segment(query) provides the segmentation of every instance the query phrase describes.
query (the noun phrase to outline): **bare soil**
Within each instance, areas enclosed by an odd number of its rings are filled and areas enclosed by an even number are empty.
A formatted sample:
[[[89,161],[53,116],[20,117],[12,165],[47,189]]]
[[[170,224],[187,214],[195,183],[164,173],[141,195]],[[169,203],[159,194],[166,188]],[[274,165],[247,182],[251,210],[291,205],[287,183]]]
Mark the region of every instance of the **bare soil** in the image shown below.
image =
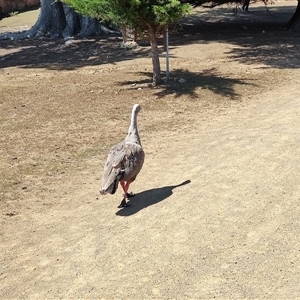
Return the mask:
[[[120,37],[114,36],[77,40],[67,45],[61,40],[17,41],[0,41],[0,172],[0,299],[295,299],[300,296],[300,244],[299,240],[300,188],[300,90],[300,37],[298,32],[288,32],[282,29],[296,8],[296,2],[277,2],[266,10],[264,6],[252,5],[248,14],[229,6],[208,11],[199,9],[170,32],[170,80],[158,88],[150,88],[152,69],[149,47],[142,45],[134,49],[119,48]],[[133,103],[140,103],[143,108],[138,118],[139,130],[146,156],[144,167],[131,187],[136,196],[130,199],[130,208],[117,209],[122,196],[120,190],[113,196],[100,196],[99,191],[103,166],[110,147],[124,138],[127,132]],[[0,21],[0,31],[28,29],[37,18],[37,10]],[[162,49],[161,64],[165,70],[165,57]],[[182,77],[186,83],[178,82]]]

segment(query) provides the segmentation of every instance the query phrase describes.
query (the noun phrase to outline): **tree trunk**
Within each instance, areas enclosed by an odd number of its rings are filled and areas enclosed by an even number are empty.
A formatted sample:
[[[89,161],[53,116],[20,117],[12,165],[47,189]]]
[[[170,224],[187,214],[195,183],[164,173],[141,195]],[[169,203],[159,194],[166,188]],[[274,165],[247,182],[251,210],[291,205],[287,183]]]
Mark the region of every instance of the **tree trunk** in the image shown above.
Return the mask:
[[[123,42],[126,43],[127,43],[127,28],[126,24],[122,24],[121,27],[121,31],[123,39]]]
[[[161,72],[159,56],[159,50],[158,48],[156,35],[153,28],[150,25],[148,28],[149,38],[149,39],[151,46],[152,54],[153,74],[153,86],[157,86],[157,85],[161,84],[162,80],[161,79]]]
[[[291,18],[288,22],[286,26],[286,29],[289,30],[294,29],[296,26],[300,19],[300,1],[298,0],[298,2],[296,10]]]
[[[68,39],[76,35],[83,36],[99,35],[102,33],[115,33],[117,31],[111,30],[97,20],[95,19],[86,17],[78,14],[71,8],[58,0],[40,0],[41,6],[40,14],[36,23],[30,30],[24,32],[14,33],[8,33],[0,34],[0,39],[7,39],[18,40],[28,38],[36,38],[45,37],[54,38],[63,37],[64,39]]]
[[[65,20],[66,20],[65,25],[62,32],[62,36],[66,39],[75,35],[80,29],[80,22],[78,14],[75,13],[74,10],[65,4],[63,4],[63,9]]]
[[[93,18],[91,18],[84,16],[80,16],[80,29],[78,33],[79,36],[83,37],[95,35],[100,35],[101,31],[101,27],[99,21]]]
[[[58,1],[54,2],[50,0],[40,0],[41,4],[41,11],[38,19],[35,25],[28,31],[27,36],[29,38],[39,37],[43,36],[50,37],[54,38],[60,36],[62,32],[66,25],[66,21],[65,17],[62,3]]]

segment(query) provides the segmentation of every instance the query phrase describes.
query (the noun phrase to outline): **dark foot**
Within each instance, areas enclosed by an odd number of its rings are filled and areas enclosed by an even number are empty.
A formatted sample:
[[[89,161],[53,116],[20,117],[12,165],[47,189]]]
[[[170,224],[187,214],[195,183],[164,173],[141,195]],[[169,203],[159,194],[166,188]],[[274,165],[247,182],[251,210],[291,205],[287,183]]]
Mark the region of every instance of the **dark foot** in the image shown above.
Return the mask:
[[[123,199],[119,206],[118,207],[118,208],[127,207],[130,205],[128,203],[127,205],[126,199]]]
[[[130,193],[127,193],[126,196],[128,198],[130,198],[135,196],[135,193],[134,195],[131,191]]]

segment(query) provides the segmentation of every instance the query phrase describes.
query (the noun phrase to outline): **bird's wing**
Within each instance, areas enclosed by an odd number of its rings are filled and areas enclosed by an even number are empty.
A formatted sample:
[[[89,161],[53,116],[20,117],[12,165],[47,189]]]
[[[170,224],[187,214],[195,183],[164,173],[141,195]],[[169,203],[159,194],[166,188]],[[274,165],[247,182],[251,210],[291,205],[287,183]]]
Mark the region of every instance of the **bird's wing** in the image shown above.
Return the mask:
[[[107,161],[106,163],[112,168],[117,168],[120,164],[124,158],[125,154],[126,155],[124,147],[124,142],[120,143],[111,148],[111,149],[108,155]]]
[[[144,152],[141,146],[135,143],[126,142],[128,143],[122,142],[112,147],[110,151],[105,165],[104,170],[102,181],[102,187],[101,192],[102,194],[109,193],[113,193],[116,191],[118,184],[120,180],[129,181],[133,182],[141,169],[144,161]]]
[[[140,171],[142,167],[144,160],[144,152],[141,146],[135,143],[132,143],[128,142],[124,144],[124,154],[125,152],[124,158],[122,162],[122,166],[124,169],[124,175],[123,180],[126,181],[133,181]]]
[[[114,192],[117,188],[118,183],[121,178],[117,178],[121,176],[121,164],[124,159],[125,154],[124,147],[124,143],[122,142],[118,144],[114,146],[113,146],[109,152],[104,168],[102,183],[101,193],[105,194],[106,193],[110,193]]]

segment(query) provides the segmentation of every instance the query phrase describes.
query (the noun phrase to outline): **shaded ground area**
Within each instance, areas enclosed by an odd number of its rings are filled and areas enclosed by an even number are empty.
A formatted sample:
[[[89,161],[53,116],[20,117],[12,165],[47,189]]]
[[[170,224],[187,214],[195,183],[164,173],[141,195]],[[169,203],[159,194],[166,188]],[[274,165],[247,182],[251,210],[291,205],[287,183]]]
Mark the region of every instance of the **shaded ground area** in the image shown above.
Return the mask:
[[[150,88],[152,69],[148,46],[125,50],[119,47],[120,37],[114,36],[93,38],[66,44],[60,40],[22,41],[1,41],[0,48],[0,173],[0,263],[0,299],[204,299],[238,299],[242,298],[295,299],[299,294],[299,270],[300,245],[298,240],[300,187],[299,138],[300,119],[299,84],[299,33],[282,30],[297,4],[293,2],[276,2],[268,11],[262,6],[251,6],[249,14],[223,7],[212,11],[198,10],[170,33],[171,80],[160,87]],[[136,196],[130,199],[131,206],[127,209],[116,208],[122,198],[119,190],[114,196],[103,197],[98,194],[104,161],[111,146],[125,137],[129,123],[129,116],[133,103],[141,103],[142,109],[137,122],[146,156],[145,165],[132,188]],[[25,28],[33,23],[37,13],[14,26],[0,21],[0,30]],[[164,54],[161,49],[162,68],[165,68]],[[181,84],[177,81],[182,78],[187,81]]]

